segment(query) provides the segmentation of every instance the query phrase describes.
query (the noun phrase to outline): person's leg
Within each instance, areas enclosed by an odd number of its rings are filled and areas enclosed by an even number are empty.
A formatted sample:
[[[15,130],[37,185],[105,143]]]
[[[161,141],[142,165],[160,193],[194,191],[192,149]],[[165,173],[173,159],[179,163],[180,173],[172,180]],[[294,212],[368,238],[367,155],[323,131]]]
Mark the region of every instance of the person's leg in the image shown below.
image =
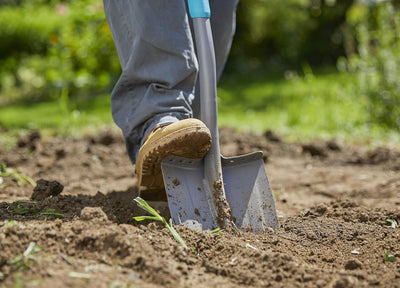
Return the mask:
[[[217,77],[220,78],[226,63],[230,50],[235,31],[236,25],[236,10],[239,0],[211,0],[210,3],[211,14],[211,18],[210,18],[213,36],[215,50]]]
[[[161,169],[161,162],[166,156],[171,154],[188,158],[202,158],[210,147],[211,137],[209,129],[200,120],[188,119],[193,117],[191,104],[194,97],[194,90],[198,69],[186,8],[185,0],[168,1],[162,0],[117,0],[104,0],[104,8],[109,26],[116,46],[122,69],[122,73],[119,80],[113,90],[111,98],[112,110],[114,120],[123,132],[129,156],[132,162],[136,164],[136,169],[140,194],[149,199],[165,199],[165,195]]]
[[[123,132],[130,160],[135,163],[140,185],[155,189],[162,188],[162,183],[160,163],[163,157],[169,154],[192,158],[201,158],[206,152],[210,144],[210,135],[206,126],[199,121],[178,121],[193,117],[193,101],[198,69],[185,0],[174,1],[156,0],[116,1],[104,0],[104,8],[117,50],[123,72],[112,93],[112,111],[114,120]],[[214,16],[211,20],[214,31],[218,75],[221,74],[229,52],[234,30],[234,18],[237,0],[218,0],[211,3]],[[169,127],[154,130],[154,128],[173,122]],[[150,135],[151,139],[145,136]]]
[[[145,136],[158,124],[163,124],[193,117],[191,105],[198,70],[194,52],[194,48],[187,14],[185,1],[145,0],[104,0],[104,8],[107,20],[116,46],[122,69],[122,73],[119,80],[113,90],[111,101],[113,118],[117,125],[122,129],[131,161],[135,163],[137,154]]]

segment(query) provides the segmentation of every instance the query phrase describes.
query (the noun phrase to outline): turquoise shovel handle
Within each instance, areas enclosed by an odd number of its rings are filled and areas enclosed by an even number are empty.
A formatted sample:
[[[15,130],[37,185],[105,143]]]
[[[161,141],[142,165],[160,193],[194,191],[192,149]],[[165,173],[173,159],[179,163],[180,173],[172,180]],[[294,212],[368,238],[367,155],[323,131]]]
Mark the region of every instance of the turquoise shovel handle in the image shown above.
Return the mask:
[[[192,19],[193,18],[210,18],[210,9],[209,0],[188,0],[189,13]]]

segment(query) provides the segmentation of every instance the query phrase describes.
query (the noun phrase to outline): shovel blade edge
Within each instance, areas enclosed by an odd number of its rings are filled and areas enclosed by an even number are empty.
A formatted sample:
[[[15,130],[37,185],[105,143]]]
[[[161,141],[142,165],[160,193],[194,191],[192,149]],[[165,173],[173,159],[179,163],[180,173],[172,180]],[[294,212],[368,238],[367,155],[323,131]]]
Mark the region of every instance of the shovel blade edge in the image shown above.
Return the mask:
[[[276,213],[275,204],[262,159],[262,152],[255,152],[247,155],[232,157],[221,157],[223,179],[226,198],[232,212],[232,216],[238,228],[243,231],[251,231],[258,234],[268,227],[279,227]],[[171,217],[176,224],[191,221],[201,223],[203,231],[218,228],[216,211],[204,171],[204,159],[189,159],[171,155],[162,160],[162,169]]]
[[[245,155],[232,157],[222,157],[221,161],[222,163],[223,177],[225,188],[225,192],[227,200],[231,208],[232,215],[238,228],[244,231],[251,231],[257,234],[262,232],[268,227],[279,227],[274,200],[265,169],[261,151]]]

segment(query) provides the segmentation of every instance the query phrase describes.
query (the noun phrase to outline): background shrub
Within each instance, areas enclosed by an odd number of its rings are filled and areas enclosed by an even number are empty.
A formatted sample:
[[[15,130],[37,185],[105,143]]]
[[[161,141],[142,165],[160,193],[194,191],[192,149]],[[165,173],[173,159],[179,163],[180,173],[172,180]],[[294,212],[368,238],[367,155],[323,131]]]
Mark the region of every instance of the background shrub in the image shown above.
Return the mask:
[[[366,97],[367,101],[367,108],[371,122],[378,123],[387,127],[396,129],[400,132],[400,22],[400,13],[392,1],[387,1],[368,6],[357,4],[348,13],[348,34],[347,44],[349,52],[348,70],[352,73],[356,73],[358,78],[357,92]],[[357,48],[353,52],[353,47]]]
[[[110,89],[120,71],[118,59],[110,32],[105,18],[101,1],[89,0],[72,0],[67,2],[55,1],[21,1],[20,5],[4,6],[0,9],[0,38],[3,39],[0,50],[0,92],[3,96],[2,101],[14,101],[22,99],[32,101],[58,98],[62,90],[68,90],[71,96],[95,94],[105,89]]]
[[[1,96],[0,104],[21,99],[32,101],[58,98],[62,89],[67,89],[71,98],[82,94],[90,96],[106,90],[110,91],[120,72],[118,57],[105,18],[101,0],[70,0],[66,1],[56,0],[0,0],[0,63],[0,90]],[[346,10],[353,1],[335,0],[247,0],[240,2],[237,15],[238,28],[227,71],[232,72],[244,70],[253,67],[270,67],[274,71],[280,73],[287,69],[302,68],[304,61],[317,66],[334,64],[338,55],[344,54],[340,25],[344,21]]]
[[[275,70],[279,65],[284,69],[301,67],[301,63],[306,62],[318,67],[334,64],[339,56],[344,55],[344,37],[342,27],[345,23],[347,11],[354,1],[350,0],[288,0],[284,1],[276,0],[247,0],[239,2],[237,21],[237,31],[231,57],[232,63],[252,61],[262,65],[272,66]]]

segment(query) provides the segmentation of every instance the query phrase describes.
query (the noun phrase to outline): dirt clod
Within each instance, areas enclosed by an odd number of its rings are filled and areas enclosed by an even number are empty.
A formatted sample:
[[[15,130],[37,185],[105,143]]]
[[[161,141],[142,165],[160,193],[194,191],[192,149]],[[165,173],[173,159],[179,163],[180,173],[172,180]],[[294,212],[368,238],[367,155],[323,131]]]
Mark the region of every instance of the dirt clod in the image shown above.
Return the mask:
[[[344,276],[334,281],[333,282],[331,286],[333,288],[340,288],[357,287],[355,286],[357,283],[357,279],[353,277],[348,276]]]
[[[19,137],[17,141],[17,146],[21,148],[26,147],[30,150],[35,150],[38,142],[40,141],[41,137],[41,135],[39,131],[37,130],[33,130]]]
[[[104,212],[100,207],[86,207],[84,208],[83,208],[80,215],[80,219],[86,221],[90,221],[92,220],[98,222],[104,222],[108,221],[107,215]]]
[[[344,268],[347,270],[351,270],[360,269],[362,267],[362,263],[358,260],[356,259],[352,259],[348,261],[345,264]]]
[[[39,180],[38,180],[36,184],[37,184],[33,191],[31,198],[32,200],[39,201],[46,199],[44,198],[52,197],[56,196],[62,193],[64,186],[57,181],[50,181],[42,179],[41,179]]]
[[[341,151],[342,149],[341,145],[337,140],[333,139],[331,140],[330,140],[326,143],[328,148],[333,151]]]
[[[269,141],[274,142],[282,142],[282,140],[280,136],[271,130],[267,130],[264,134],[264,135]]]
[[[326,154],[325,147],[321,144],[317,143],[313,143],[311,144],[306,144],[302,145],[302,150],[304,154],[309,154],[314,157],[315,156],[323,157],[327,157],[327,152]]]

